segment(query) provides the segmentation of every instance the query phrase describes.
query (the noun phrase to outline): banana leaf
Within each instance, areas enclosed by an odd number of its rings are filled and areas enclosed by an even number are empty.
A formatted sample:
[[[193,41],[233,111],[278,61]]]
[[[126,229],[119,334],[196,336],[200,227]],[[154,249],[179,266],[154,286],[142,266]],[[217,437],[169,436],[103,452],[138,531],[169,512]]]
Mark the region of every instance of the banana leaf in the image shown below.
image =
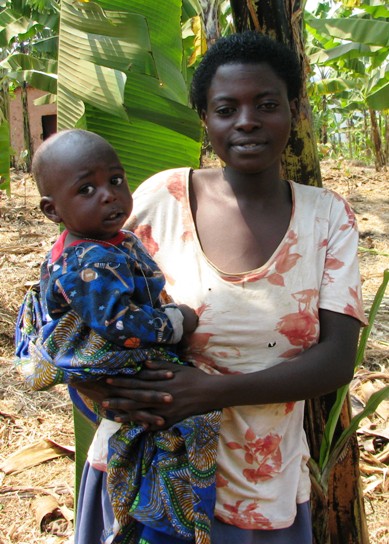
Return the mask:
[[[125,168],[132,189],[149,176],[160,170],[181,166],[198,167],[201,149],[202,131],[197,114],[189,107],[187,84],[182,70],[183,54],[181,31],[181,0],[169,1],[169,11],[163,3],[118,0],[111,2],[100,1],[84,3],[63,0],[61,10],[58,67],[58,128],[83,127],[102,135],[114,146]]]

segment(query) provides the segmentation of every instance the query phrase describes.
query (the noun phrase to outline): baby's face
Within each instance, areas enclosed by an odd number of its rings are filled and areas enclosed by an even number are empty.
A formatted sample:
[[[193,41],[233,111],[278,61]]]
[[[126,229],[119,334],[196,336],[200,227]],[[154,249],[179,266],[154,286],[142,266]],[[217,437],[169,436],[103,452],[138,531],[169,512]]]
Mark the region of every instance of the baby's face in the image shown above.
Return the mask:
[[[77,237],[107,240],[115,236],[123,226],[131,212],[133,203],[124,170],[114,150],[108,145],[95,144],[91,146],[82,145],[77,149],[71,148],[66,150],[55,164],[54,171],[56,181],[52,196],[54,200],[56,212],[67,229]]]

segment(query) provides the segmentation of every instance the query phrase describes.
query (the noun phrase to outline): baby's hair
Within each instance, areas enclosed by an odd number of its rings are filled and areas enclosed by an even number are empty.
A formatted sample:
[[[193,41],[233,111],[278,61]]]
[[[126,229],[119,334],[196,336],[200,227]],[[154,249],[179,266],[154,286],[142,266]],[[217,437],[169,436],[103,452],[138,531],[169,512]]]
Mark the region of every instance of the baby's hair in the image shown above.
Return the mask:
[[[301,69],[298,57],[290,48],[283,44],[255,31],[244,31],[246,32],[233,34],[219,39],[207,51],[193,75],[190,97],[192,105],[200,115],[207,109],[207,94],[218,67],[228,64],[250,64],[267,63],[274,71],[286,84],[289,100],[299,97],[301,86]]]
[[[60,150],[62,144],[79,145],[83,143],[87,143],[98,142],[111,147],[109,143],[103,138],[95,133],[81,129],[68,129],[59,132],[51,136],[40,145],[34,155],[32,162],[32,174],[34,178],[41,196],[48,196],[46,192],[50,190],[51,182],[51,166],[56,159],[56,155]]]

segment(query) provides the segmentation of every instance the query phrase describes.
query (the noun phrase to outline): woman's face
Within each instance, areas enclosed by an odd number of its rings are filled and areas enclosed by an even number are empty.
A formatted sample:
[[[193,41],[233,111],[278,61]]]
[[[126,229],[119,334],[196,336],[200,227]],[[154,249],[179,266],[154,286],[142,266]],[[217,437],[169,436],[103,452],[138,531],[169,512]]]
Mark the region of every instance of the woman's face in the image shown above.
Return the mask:
[[[257,173],[277,169],[278,174],[281,155],[288,141],[291,127],[291,122],[297,111],[297,99],[289,101],[286,85],[266,62],[257,64],[227,64],[219,66],[213,78],[207,94],[207,108],[202,117],[207,127],[209,139],[216,154],[232,169],[246,173]]]

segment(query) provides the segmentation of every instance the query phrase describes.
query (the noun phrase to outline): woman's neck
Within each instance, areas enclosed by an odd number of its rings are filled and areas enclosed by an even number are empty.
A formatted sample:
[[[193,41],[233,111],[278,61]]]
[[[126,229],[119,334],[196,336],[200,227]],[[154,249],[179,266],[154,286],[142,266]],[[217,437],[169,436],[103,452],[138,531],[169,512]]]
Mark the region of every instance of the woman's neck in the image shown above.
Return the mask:
[[[253,173],[244,173],[235,171],[227,167],[222,169],[222,177],[224,181],[230,188],[235,196],[239,200],[249,200],[253,199],[258,202],[262,201],[264,204],[271,201],[289,199],[289,188],[288,183],[280,177],[279,169],[273,169],[265,172]]]

